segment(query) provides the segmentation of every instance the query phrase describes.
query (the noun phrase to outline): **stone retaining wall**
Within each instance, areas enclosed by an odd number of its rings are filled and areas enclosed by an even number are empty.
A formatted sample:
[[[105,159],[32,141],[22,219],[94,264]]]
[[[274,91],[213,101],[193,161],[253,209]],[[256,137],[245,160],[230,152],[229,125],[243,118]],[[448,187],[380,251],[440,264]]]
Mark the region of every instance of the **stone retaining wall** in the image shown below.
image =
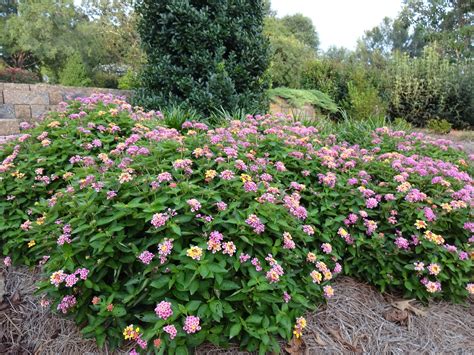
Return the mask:
[[[290,114],[296,118],[301,118],[312,119],[316,117],[316,112],[313,106],[309,105],[305,105],[300,108],[296,108],[289,105],[287,101],[279,97],[275,97],[270,103],[270,113],[274,114],[279,113]]]
[[[42,84],[28,84],[0,83],[0,135],[8,135],[18,133],[19,129],[19,123],[23,121],[31,122],[38,119],[47,112],[57,109],[59,103],[69,98],[89,96],[94,92],[111,93],[115,95],[130,97],[132,91],[109,89],[74,87],[70,87]]]

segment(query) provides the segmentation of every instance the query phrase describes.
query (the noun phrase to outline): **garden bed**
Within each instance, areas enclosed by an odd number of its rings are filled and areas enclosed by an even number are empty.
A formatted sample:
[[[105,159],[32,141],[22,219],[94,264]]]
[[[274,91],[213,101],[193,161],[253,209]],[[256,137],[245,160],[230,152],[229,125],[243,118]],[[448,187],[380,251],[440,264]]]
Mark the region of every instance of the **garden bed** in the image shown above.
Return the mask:
[[[85,338],[95,338],[100,349],[118,349],[133,345],[131,352],[155,350],[161,354],[187,354],[192,349],[210,343],[223,348],[234,342],[244,349],[262,354],[281,351],[281,339],[292,344],[291,353],[318,346],[326,351],[338,344],[349,351],[385,350],[390,339],[413,338],[420,334],[430,340],[422,325],[417,325],[413,336],[411,311],[420,319],[430,317],[414,305],[398,304],[389,296],[377,299],[380,304],[362,308],[380,296],[358,302],[351,287],[361,289],[363,298],[371,294],[368,288],[352,285],[344,275],[362,279],[384,292],[389,291],[435,305],[435,313],[441,299],[464,303],[474,292],[473,274],[474,244],[472,158],[451,142],[387,127],[370,128],[349,122],[338,125],[336,130],[322,131],[282,115],[249,116],[241,120],[223,121],[211,127],[201,122],[187,121],[175,129],[159,111],[146,113],[108,94],[76,99],[34,127],[23,124],[24,131],[15,142],[2,144],[1,156],[0,242],[6,268],[23,264],[42,272],[38,291],[43,305],[75,321]],[[23,333],[21,315],[5,316],[5,323],[14,327],[5,333],[11,344],[39,336],[43,339],[30,351],[42,351],[65,330],[74,331],[70,323],[51,321],[43,310],[39,318],[23,317],[28,322],[64,327],[41,332],[31,323]],[[449,338],[422,345],[430,349],[466,347],[466,342]],[[9,308],[22,307],[22,293],[31,306],[31,290],[18,293],[11,289]],[[12,275],[17,285],[30,275]]]
[[[337,354],[344,352],[399,353],[474,353],[474,344],[471,333],[474,326],[474,305],[471,298],[465,305],[457,305],[442,301],[433,302],[426,308],[414,302],[412,304],[426,315],[416,315],[409,311],[405,313],[393,307],[394,302],[399,301],[400,297],[389,294],[382,294],[367,284],[348,277],[341,277],[334,283],[335,295],[327,304],[315,312],[307,314],[308,325],[303,337],[305,347],[296,353],[313,354],[323,352]],[[38,274],[23,267],[0,269],[4,276],[6,293],[4,302],[0,306],[0,353],[21,354],[55,353],[94,354],[105,353],[97,348],[94,340],[83,339],[76,325],[71,321],[54,314],[40,305],[41,298],[34,295],[35,283],[39,278]],[[236,347],[225,349],[206,344],[196,349],[195,355],[247,354]],[[125,353],[126,349],[114,353]],[[396,317],[399,321],[393,321]]]

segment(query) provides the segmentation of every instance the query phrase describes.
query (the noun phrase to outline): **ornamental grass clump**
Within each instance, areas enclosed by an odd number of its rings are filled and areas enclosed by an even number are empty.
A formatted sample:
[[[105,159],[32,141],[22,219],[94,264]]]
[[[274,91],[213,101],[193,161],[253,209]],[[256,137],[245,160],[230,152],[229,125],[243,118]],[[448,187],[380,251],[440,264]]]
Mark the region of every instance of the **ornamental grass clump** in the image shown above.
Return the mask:
[[[251,116],[215,129],[196,121],[186,121],[180,130],[163,126],[162,114],[143,112],[109,96],[76,100],[25,133],[15,142],[3,146],[0,159],[2,228],[1,240],[7,261],[40,264],[45,276],[38,289],[58,312],[65,313],[81,325],[84,335],[96,338],[99,345],[120,346],[124,341],[132,344],[135,352],[183,353],[205,341],[223,346],[236,341],[245,349],[263,352],[278,349],[277,338],[301,337],[307,324],[303,314],[335,295],[331,283],[340,273],[358,276],[385,290],[396,289],[424,301],[442,297],[459,302],[474,292],[472,275],[474,231],[472,211],[474,189],[472,181],[472,158],[443,140],[433,140],[425,136],[382,128],[375,130],[363,147],[338,141],[335,135],[320,135],[315,127],[301,125],[283,116]]]

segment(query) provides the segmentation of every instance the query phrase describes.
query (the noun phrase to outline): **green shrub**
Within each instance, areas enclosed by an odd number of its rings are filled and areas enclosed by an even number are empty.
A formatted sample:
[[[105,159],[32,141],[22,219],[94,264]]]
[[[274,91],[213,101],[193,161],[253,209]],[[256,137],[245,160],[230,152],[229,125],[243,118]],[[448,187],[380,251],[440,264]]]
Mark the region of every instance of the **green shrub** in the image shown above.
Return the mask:
[[[59,78],[55,75],[57,74],[50,69],[50,68],[43,66],[41,66],[40,69],[40,74],[43,79],[44,77],[44,81],[49,84],[59,84]]]
[[[244,109],[248,112],[264,112],[268,106],[264,90],[269,86],[265,75],[268,65],[268,44],[262,33],[263,21],[263,7],[261,1],[235,1],[231,0],[215,1],[188,1],[174,0],[158,1],[144,0],[137,3],[137,11],[140,15],[139,31],[143,45],[148,57],[141,80],[145,89],[143,94],[137,97],[146,97],[142,106],[154,108],[183,103],[206,115],[221,107],[227,110]],[[149,103],[157,103],[156,107],[150,107]],[[151,96],[153,100],[146,100],[147,95]]]
[[[175,105],[167,107],[160,110],[163,115],[163,123],[166,127],[173,128],[179,130],[186,121],[194,121],[198,120],[203,121],[201,117],[197,112],[197,111],[192,108],[187,107],[183,105]]]
[[[76,53],[71,56],[68,59],[63,70],[60,72],[59,79],[59,84],[67,86],[90,86],[92,83],[85,66],[80,55],[81,54]]]
[[[452,127],[452,126],[447,120],[443,119],[429,119],[427,123],[427,128],[435,133],[440,134],[447,134],[451,131]]]
[[[139,79],[137,73],[135,73],[132,69],[128,69],[125,75],[121,76],[118,80],[118,88],[123,90],[127,90],[134,89],[139,87]]]
[[[385,115],[386,109],[385,105],[379,96],[377,90],[369,84],[358,85],[351,81],[348,84],[348,96],[346,104],[346,109],[351,117],[357,120],[363,120],[372,117],[382,117]]]
[[[336,65],[336,63],[328,60],[318,59],[306,62],[302,75],[302,87],[305,89],[315,89],[324,92],[332,98],[341,101],[341,96],[345,96],[339,94],[339,83],[341,75],[340,66]],[[345,91],[347,91],[347,85],[344,84]]]
[[[391,79],[389,88],[390,96],[389,112],[392,117],[403,117],[418,127],[424,127],[429,119],[436,117],[449,121],[453,126],[462,128],[474,124],[473,114],[474,110],[474,99],[472,93],[472,87],[474,79],[472,63],[451,63],[440,55],[437,46],[426,48],[422,57],[418,58],[410,58],[406,55],[396,54],[390,70]]]
[[[19,68],[6,68],[4,69],[0,69],[0,82],[22,83],[31,84],[40,82],[40,79],[36,73],[26,70]]]
[[[315,89],[323,92],[330,96],[338,106],[342,106],[347,99],[348,95],[348,83],[352,80],[355,69],[352,64],[324,58],[310,61],[305,64],[305,68],[302,75],[302,87],[305,89]]]
[[[405,119],[401,117],[398,117],[393,120],[393,124],[401,130],[407,131],[411,131],[413,129],[413,125]]]
[[[315,50],[298,39],[295,35],[291,33],[282,20],[270,17],[265,19],[265,33],[268,37],[270,42],[270,56],[271,60],[269,69],[268,71],[273,87],[287,87],[295,89],[301,88],[301,82],[303,73],[306,63],[315,57]]]
[[[305,325],[300,316],[332,296],[331,282],[343,267],[345,274],[358,276],[385,290],[399,289],[407,296],[425,300],[444,297],[459,302],[474,292],[473,269],[472,178],[474,171],[465,153],[431,137],[376,127],[383,119],[353,120],[320,135],[316,129],[282,117],[252,116],[211,129],[201,122],[185,121],[179,130],[166,127],[161,113],[146,113],[108,95],[97,95],[76,100],[0,149],[0,245],[13,261],[42,266],[45,278],[39,289],[57,310],[72,316],[86,336],[95,337],[99,345],[119,346],[126,339],[151,351],[153,340],[161,339],[160,353],[185,354],[192,347],[206,341],[223,346],[234,340],[247,350],[278,351],[278,336],[287,340]],[[170,337],[170,327],[174,326],[178,335]],[[356,144],[347,143],[352,136]]]
[[[91,84],[96,87],[103,88],[110,88],[114,89],[118,88],[119,84],[119,78],[116,74],[104,72],[102,71],[98,71],[93,74],[92,84],[91,82]]]

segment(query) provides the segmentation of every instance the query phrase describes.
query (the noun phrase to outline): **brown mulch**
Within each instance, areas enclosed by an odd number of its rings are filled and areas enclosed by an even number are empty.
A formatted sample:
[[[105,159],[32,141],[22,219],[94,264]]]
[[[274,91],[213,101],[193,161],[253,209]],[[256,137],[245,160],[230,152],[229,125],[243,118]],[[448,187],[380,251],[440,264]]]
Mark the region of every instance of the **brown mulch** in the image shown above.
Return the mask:
[[[426,308],[414,301],[408,303],[392,295],[382,294],[369,285],[347,277],[341,277],[334,282],[335,294],[328,304],[317,311],[306,315],[308,324],[303,337],[304,341],[300,350],[296,350],[291,354],[317,354],[322,352],[331,354],[352,353],[422,353],[426,354],[449,353],[470,354],[474,353],[474,342],[472,330],[474,326],[474,309],[472,299],[465,305],[456,305],[442,301],[434,302]],[[98,350],[93,340],[82,338],[78,329],[71,321],[54,314],[40,305],[40,297],[33,294],[35,290],[34,282],[40,276],[24,267],[4,269],[0,266],[0,354],[98,354],[109,353],[107,349]],[[234,347],[220,349],[210,345],[204,345],[195,350],[195,355],[249,354]]]

